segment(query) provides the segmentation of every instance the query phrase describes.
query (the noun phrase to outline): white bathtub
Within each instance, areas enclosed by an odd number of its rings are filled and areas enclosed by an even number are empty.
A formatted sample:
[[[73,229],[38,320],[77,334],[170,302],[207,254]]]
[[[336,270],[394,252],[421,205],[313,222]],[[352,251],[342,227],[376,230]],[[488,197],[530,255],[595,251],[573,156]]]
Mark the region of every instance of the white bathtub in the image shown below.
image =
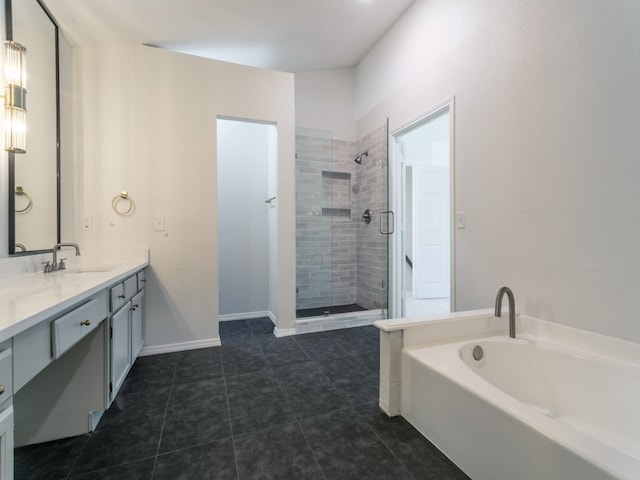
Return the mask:
[[[526,317],[518,317],[518,339],[507,338],[505,319],[497,319],[490,314],[480,315],[476,314],[467,318],[458,314],[450,320],[401,323],[393,321],[375,323],[381,330],[381,407],[391,413],[400,413],[474,480],[548,479],[569,480],[640,479],[640,345]],[[483,358],[477,362],[471,354],[476,345],[483,349]],[[393,406],[394,390],[398,390],[397,412]],[[398,338],[402,339],[402,348],[394,348]],[[383,392],[392,400],[383,402]],[[394,366],[394,350],[399,358]]]

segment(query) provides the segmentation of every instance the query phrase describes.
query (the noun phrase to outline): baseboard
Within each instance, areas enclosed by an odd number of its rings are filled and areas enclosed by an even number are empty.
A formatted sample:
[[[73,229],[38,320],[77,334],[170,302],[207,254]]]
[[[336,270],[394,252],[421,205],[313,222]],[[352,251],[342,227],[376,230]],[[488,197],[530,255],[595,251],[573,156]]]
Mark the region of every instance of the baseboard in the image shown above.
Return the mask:
[[[296,329],[297,334],[311,333],[330,330],[371,325],[377,320],[386,319],[386,311],[379,309],[377,310],[370,310],[331,315],[332,316],[306,317],[296,319]]]
[[[275,337],[281,338],[282,337],[290,336],[295,335],[297,333],[295,328],[289,329],[279,329],[275,327],[273,332]]]
[[[250,312],[231,314],[219,315],[219,322],[223,322],[230,321],[251,319],[268,317],[275,322],[275,316],[269,311],[259,311],[255,312]]]
[[[100,420],[105,411],[106,410],[96,410],[89,412],[89,431],[91,432],[95,431]]]
[[[211,347],[221,346],[221,341],[219,337],[215,338],[188,342],[151,346],[144,346],[139,356],[144,356],[183,351]]]

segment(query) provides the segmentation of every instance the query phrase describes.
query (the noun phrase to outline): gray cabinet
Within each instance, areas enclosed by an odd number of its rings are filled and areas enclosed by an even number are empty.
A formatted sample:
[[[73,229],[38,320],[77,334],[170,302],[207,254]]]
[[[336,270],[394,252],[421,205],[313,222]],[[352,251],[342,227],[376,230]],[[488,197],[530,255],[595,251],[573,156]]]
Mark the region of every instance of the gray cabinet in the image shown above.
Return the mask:
[[[130,302],[126,304],[111,317],[110,344],[111,361],[110,396],[110,401],[112,401],[122,385],[132,363],[130,343]]]
[[[109,404],[113,401],[123,384],[128,373],[140,352],[144,343],[144,269],[110,288],[110,308],[111,312],[110,323],[110,349]]]
[[[14,446],[12,392],[13,394],[12,379],[12,351],[10,342],[6,342],[0,348],[0,480],[13,480],[13,450]]]
[[[145,293],[143,289],[133,297],[131,304],[131,342],[132,358],[136,359],[142,349],[144,342],[144,331]]]

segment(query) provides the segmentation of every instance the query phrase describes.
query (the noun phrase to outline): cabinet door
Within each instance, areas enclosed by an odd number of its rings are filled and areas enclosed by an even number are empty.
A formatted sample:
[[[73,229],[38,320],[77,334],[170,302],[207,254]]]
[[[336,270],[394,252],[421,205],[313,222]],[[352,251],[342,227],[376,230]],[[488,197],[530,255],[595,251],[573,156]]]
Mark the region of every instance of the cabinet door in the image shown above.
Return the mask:
[[[133,363],[142,349],[144,341],[143,339],[144,311],[144,289],[134,296],[131,302],[131,328],[132,362]]]
[[[130,313],[131,303],[129,302],[111,317],[111,376],[110,380],[111,384],[111,400],[114,399],[122,384],[131,365],[131,346]]]
[[[14,476],[13,457],[14,453],[13,426],[13,407],[10,405],[0,413],[0,480],[13,480]]]

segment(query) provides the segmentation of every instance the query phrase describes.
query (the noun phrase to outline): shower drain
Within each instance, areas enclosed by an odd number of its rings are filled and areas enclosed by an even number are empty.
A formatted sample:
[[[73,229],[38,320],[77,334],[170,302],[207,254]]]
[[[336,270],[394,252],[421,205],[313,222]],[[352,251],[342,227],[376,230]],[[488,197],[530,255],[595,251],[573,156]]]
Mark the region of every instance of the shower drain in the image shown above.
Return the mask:
[[[472,352],[473,357],[476,361],[480,361],[483,358],[484,354],[483,348],[479,345],[475,345]]]

